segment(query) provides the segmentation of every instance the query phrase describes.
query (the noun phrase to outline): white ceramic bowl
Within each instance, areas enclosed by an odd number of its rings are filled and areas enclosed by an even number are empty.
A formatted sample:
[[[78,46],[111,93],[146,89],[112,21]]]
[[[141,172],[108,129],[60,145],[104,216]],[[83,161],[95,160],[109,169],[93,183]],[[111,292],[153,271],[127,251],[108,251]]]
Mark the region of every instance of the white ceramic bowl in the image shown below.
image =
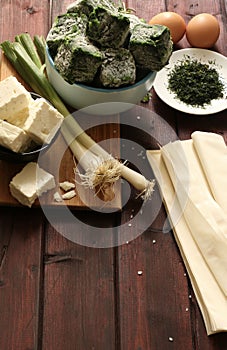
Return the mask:
[[[131,104],[137,104],[150,90],[153,85],[156,76],[156,72],[151,72],[145,77],[141,80],[130,86],[119,88],[110,89],[90,87],[86,85],[78,83],[79,84],[70,84],[64,80],[62,76],[58,72],[55,67],[53,60],[50,55],[47,47],[46,52],[46,66],[48,79],[61,97],[68,105],[76,109],[80,109],[86,107],[98,104],[109,103],[109,102],[120,103],[118,113],[123,109],[128,109]],[[88,109],[92,112],[92,110]]]

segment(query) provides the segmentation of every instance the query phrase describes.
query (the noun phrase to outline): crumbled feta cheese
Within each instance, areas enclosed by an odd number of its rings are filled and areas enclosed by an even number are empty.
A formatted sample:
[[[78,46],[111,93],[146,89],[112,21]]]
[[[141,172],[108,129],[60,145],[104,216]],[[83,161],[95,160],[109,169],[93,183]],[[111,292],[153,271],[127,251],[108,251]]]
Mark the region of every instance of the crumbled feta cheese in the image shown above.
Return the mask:
[[[71,190],[71,191],[64,193],[62,196],[63,199],[71,199],[76,196],[76,194],[75,190]]]
[[[58,192],[55,192],[54,195],[54,201],[58,202],[62,202],[63,200],[61,196]]]
[[[64,190],[65,192],[75,188],[75,184],[68,181],[63,181],[65,182],[60,182],[59,184],[60,188]]]

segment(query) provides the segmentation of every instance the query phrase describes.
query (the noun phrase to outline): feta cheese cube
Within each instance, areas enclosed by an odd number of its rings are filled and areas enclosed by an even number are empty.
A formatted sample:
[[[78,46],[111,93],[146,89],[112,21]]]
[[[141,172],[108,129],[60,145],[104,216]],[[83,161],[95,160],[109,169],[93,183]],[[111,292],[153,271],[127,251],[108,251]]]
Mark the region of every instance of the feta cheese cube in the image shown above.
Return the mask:
[[[24,124],[27,118],[28,118],[29,113],[29,109],[27,106],[26,108],[17,113],[13,115],[11,115],[9,114],[5,120],[13,125],[14,125],[23,129]]]
[[[31,207],[35,200],[45,192],[55,187],[55,180],[53,175],[47,172],[38,166],[38,164],[34,162],[30,162],[16,175],[14,176],[9,185],[10,191],[13,197],[17,199],[20,203],[26,206]]]
[[[23,152],[28,149],[31,144],[32,141],[30,137],[26,134],[24,130],[3,120],[0,120],[0,145],[9,149],[15,152]]]
[[[68,181],[63,181],[65,182],[60,182],[59,184],[60,188],[64,190],[64,191],[68,191],[75,188],[75,184]]]
[[[25,123],[23,128],[30,136],[36,143],[41,144],[46,143],[50,143],[52,139],[60,127],[63,121],[64,117],[53,107],[43,98],[40,98],[35,100],[30,104],[30,108],[29,115]]]
[[[63,199],[71,199],[76,196],[76,194],[75,190],[71,190],[71,191],[64,193],[62,196]]]
[[[13,76],[9,76],[9,77],[5,79],[0,82],[0,119],[5,120],[16,126],[22,127],[26,118],[28,117],[29,109],[29,104],[32,99],[30,94],[20,82]]]

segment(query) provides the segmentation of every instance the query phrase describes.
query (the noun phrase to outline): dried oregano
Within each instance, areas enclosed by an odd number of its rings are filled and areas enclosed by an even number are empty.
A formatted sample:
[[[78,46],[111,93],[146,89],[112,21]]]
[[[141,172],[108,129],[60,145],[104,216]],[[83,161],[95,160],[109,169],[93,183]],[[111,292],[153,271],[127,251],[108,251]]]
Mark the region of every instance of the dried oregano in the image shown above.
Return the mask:
[[[217,71],[214,67],[214,62],[208,62],[211,64],[202,63],[197,59],[189,56],[185,56],[181,61],[177,62],[173,68],[168,74],[168,89],[174,93],[178,99],[185,103],[194,107],[204,107],[208,104],[210,104],[211,100],[221,98],[223,97],[224,85],[220,79],[219,75]]]

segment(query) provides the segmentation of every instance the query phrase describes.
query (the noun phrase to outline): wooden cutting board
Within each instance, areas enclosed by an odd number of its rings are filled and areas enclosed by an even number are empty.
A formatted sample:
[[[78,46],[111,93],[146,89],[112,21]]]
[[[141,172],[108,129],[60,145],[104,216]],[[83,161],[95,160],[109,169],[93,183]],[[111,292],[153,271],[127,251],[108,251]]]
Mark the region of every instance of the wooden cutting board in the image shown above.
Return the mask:
[[[104,202],[102,196],[97,196],[92,190],[82,187],[75,179],[75,160],[70,150],[66,145],[61,132],[55,141],[50,147],[37,161],[41,167],[54,175],[56,183],[56,187],[52,190],[42,195],[33,205],[34,207],[43,206],[62,206],[66,205],[73,209],[83,209],[103,207],[113,209],[121,209],[120,181],[117,182],[114,190],[115,196],[113,200]],[[97,142],[105,141],[105,147],[107,151],[115,157],[119,157],[120,151],[120,138],[119,115],[111,116],[111,123],[106,123],[102,116],[92,116],[96,121],[91,123],[98,126],[89,129],[88,124],[86,128],[87,133]],[[12,178],[24,167],[26,163],[17,163],[10,161],[0,160],[0,205],[21,206],[11,195],[9,189],[9,184]],[[54,200],[54,192],[64,193],[59,187],[59,183],[64,181],[75,182],[77,195],[71,199],[58,202]],[[1,57],[1,81],[10,75],[14,75],[30,92],[30,87],[25,84],[5,58],[3,54]]]

